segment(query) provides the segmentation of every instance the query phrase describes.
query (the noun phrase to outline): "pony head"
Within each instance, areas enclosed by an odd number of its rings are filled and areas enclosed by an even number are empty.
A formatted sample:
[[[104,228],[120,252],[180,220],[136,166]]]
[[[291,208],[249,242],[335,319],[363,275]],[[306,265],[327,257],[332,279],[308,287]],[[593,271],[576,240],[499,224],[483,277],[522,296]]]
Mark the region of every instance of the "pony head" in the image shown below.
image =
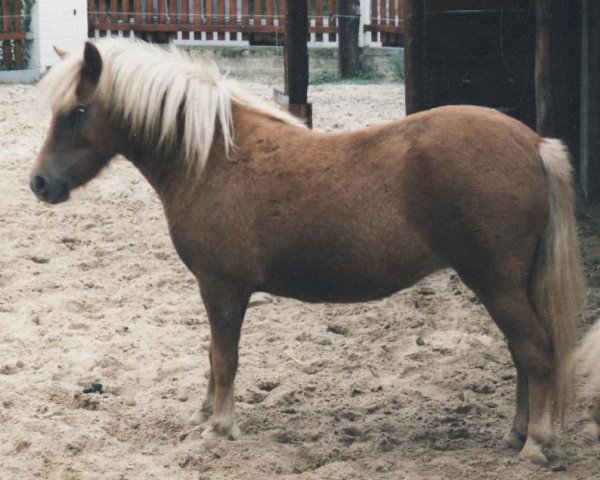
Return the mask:
[[[50,130],[31,174],[30,187],[39,199],[49,203],[59,203],[67,200],[72,189],[84,184],[98,174],[101,170],[117,152],[117,146],[112,132],[106,119],[106,112],[96,95],[99,82],[103,72],[103,62],[99,51],[93,43],[87,42],[82,55],[68,55],[61,61],[46,88],[50,87],[54,90],[51,94],[57,100],[53,102],[53,116]],[[59,84],[56,82],[57,76],[65,81]]]

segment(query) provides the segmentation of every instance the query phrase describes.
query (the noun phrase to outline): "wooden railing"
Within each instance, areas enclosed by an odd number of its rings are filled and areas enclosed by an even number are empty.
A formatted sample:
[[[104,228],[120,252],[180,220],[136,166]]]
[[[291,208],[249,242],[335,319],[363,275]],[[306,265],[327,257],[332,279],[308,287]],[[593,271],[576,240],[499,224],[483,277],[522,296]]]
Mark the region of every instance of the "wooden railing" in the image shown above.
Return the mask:
[[[23,56],[24,50],[25,32],[23,32],[22,23],[22,4],[21,0],[0,0],[0,70],[21,70],[24,66]]]
[[[275,41],[284,36],[285,0],[88,0],[88,20],[90,36],[101,37],[109,34],[121,36],[138,36],[152,41],[163,42],[175,39],[181,42],[192,41],[209,42],[226,42],[230,43],[251,41],[257,43],[269,38]],[[335,21],[335,0],[315,0],[309,3],[309,25],[310,42],[335,43],[337,28]]]

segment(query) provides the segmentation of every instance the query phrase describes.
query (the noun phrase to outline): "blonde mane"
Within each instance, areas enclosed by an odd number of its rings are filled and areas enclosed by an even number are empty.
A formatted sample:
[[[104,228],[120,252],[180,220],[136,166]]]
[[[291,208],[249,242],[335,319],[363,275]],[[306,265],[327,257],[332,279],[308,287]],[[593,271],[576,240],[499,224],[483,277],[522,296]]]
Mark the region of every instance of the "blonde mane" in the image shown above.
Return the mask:
[[[270,104],[244,91],[233,81],[222,77],[214,61],[207,58],[193,58],[174,47],[167,49],[136,40],[114,39],[103,39],[94,42],[101,55],[103,67],[95,98],[101,102],[115,121],[129,128],[131,135],[155,148],[171,152],[177,149],[181,152],[189,169],[201,172],[207,160],[218,125],[220,129],[227,155],[234,146],[234,128],[232,118],[232,101],[258,113],[291,125],[304,126],[298,119]],[[41,83],[44,96],[48,99],[54,111],[69,110],[77,105],[75,90],[79,79],[83,58],[82,52],[69,55],[50,70]]]

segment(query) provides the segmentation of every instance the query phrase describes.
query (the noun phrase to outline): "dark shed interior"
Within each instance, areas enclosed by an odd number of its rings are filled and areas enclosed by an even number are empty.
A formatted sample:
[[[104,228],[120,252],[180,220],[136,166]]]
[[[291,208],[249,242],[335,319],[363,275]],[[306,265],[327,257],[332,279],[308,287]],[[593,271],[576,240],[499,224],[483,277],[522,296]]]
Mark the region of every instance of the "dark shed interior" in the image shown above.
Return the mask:
[[[586,199],[592,202],[600,200],[599,100],[600,76],[599,54],[600,48],[600,2],[595,0],[442,0],[406,0],[405,48],[406,52],[406,92],[407,114],[441,105],[468,103],[497,108],[535,128],[544,136],[560,138],[567,143],[573,156],[573,162],[579,173],[581,189]]]

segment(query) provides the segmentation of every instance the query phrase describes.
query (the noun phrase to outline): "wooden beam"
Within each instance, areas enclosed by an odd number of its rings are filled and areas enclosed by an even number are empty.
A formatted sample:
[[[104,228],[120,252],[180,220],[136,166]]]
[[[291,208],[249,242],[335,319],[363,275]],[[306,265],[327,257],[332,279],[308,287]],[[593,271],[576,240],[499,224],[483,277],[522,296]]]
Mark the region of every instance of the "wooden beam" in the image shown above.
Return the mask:
[[[596,0],[584,0],[583,10],[582,61],[581,104],[581,135],[580,158],[580,182],[584,196],[587,201],[596,203],[600,201],[600,30],[598,26],[600,22],[600,2]]]
[[[406,113],[411,114],[428,108],[425,102],[425,88],[424,67],[425,57],[424,53],[425,41],[425,0],[406,0],[406,17],[404,33],[405,51],[405,83]]]
[[[558,138],[566,142],[575,158],[577,158],[579,138],[579,105],[581,53],[581,0],[536,0],[536,55],[535,70],[537,131],[544,136]]]
[[[284,53],[285,63],[285,92],[289,99],[290,104],[306,104],[309,75],[309,63],[307,43],[308,35],[308,13],[307,0],[286,0],[286,10],[285,23],[286,33]]]
[[[357,76],[361,70],[359,40],[358,36],[360,28],[360,0],[338,0],[337,4],[338,10],[338,32],[339,37],[338,64],[338,68],[339,76],[343,79],[351,78]]]
[[[0,32],[0,41],[4,41],[15,40],[20,41],[25,39],[26,37],[26,33],[24,32],[12,32],[4,33]]]

